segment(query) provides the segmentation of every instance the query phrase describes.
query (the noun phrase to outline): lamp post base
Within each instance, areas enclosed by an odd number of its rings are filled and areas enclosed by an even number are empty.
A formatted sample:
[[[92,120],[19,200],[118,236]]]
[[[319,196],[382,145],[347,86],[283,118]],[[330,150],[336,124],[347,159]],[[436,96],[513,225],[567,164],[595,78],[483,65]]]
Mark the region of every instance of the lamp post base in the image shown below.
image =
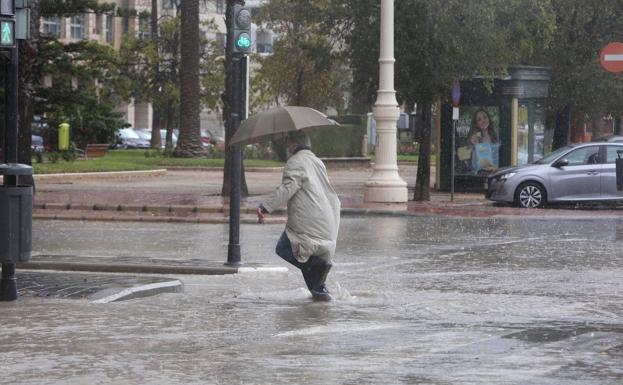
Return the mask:
[[[408,201],[408,193],[407,184],[399,178],[397,181],[381,181],[377,182],[373,181],[369,181],[365,184],[364,197],[364,202],[395,203],[404,203]]]

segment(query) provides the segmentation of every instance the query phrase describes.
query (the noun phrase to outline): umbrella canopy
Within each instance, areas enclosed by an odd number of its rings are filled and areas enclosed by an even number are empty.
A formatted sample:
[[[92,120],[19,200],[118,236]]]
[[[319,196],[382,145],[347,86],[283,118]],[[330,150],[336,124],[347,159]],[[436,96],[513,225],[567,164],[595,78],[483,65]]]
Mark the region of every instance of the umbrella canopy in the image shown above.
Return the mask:
[[[297,106],[280,106],[255,115],[243,121],[231,140],[230,145],[238,145],[254,143],[269,139],[274,136],[282,135],[290,131],[302,130],[308,132],[316,129],[339,126],[338,123],[330,119],[324,114],[312,108]]]

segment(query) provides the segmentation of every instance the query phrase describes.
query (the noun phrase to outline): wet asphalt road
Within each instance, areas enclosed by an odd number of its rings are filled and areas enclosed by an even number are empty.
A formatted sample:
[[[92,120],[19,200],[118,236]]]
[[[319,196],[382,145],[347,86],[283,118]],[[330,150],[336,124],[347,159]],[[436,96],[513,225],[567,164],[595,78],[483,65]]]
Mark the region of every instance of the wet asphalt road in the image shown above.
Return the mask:
[[[623,384],[623,221],[612,219],[469,219],[418,217],[344,217],[342,223],[336,261],[328,282],[336,300],[330,303],[313,303],[298,272],[241,274],[230,276],[184,276],[185,292],[101,305],[79,300],[24,298],[16,303],[0,303],[0,369],[6,384],[534,384],[589,385]],[[35,221],[33,231],[33,250],[40,254],[123,255],[226,260],[227,225],[210,225]],[[243,260],[285,266],[272,252],[283,225],[248,225],[241,228]]]

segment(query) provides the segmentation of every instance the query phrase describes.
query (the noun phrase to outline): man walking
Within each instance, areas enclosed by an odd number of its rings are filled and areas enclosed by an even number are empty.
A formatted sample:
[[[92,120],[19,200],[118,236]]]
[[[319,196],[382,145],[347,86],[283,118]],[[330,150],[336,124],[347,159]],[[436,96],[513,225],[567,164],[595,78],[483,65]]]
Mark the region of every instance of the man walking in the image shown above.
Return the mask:
[[[287,220],[286,227],[276,246],[276,254],[301,270],[306,284],[315,300],[330,300],[331,298],[325,284],[326,277],[332,266],[332,261],[335,251],[340,218],[340,202],[329,181],[324,163],[311,152],[311,143],[309,138],[303,131],[292,131],[287,134],[287,146],[289,157],[284,168],[282,183],[257,209],[258,220],[262,222],[267,214],[287,203]]]

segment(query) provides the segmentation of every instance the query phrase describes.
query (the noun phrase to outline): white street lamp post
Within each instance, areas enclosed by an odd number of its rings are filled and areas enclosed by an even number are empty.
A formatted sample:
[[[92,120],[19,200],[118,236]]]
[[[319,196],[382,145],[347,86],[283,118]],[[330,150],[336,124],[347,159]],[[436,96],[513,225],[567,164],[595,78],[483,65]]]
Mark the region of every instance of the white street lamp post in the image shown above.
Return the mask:
[[[377,137],[376,160],[372,175],[365,184],[364,201],[369,202],[377,202],[398,203],[407,202],[408,196],[407,183],[398,175],[396,140],[396,125],[400,112],[395,95],[394,82],[394,0],[381,0],[381,31],[379,67],[379,88],[377,92],[377,99],[373,111],[376,124]]]

